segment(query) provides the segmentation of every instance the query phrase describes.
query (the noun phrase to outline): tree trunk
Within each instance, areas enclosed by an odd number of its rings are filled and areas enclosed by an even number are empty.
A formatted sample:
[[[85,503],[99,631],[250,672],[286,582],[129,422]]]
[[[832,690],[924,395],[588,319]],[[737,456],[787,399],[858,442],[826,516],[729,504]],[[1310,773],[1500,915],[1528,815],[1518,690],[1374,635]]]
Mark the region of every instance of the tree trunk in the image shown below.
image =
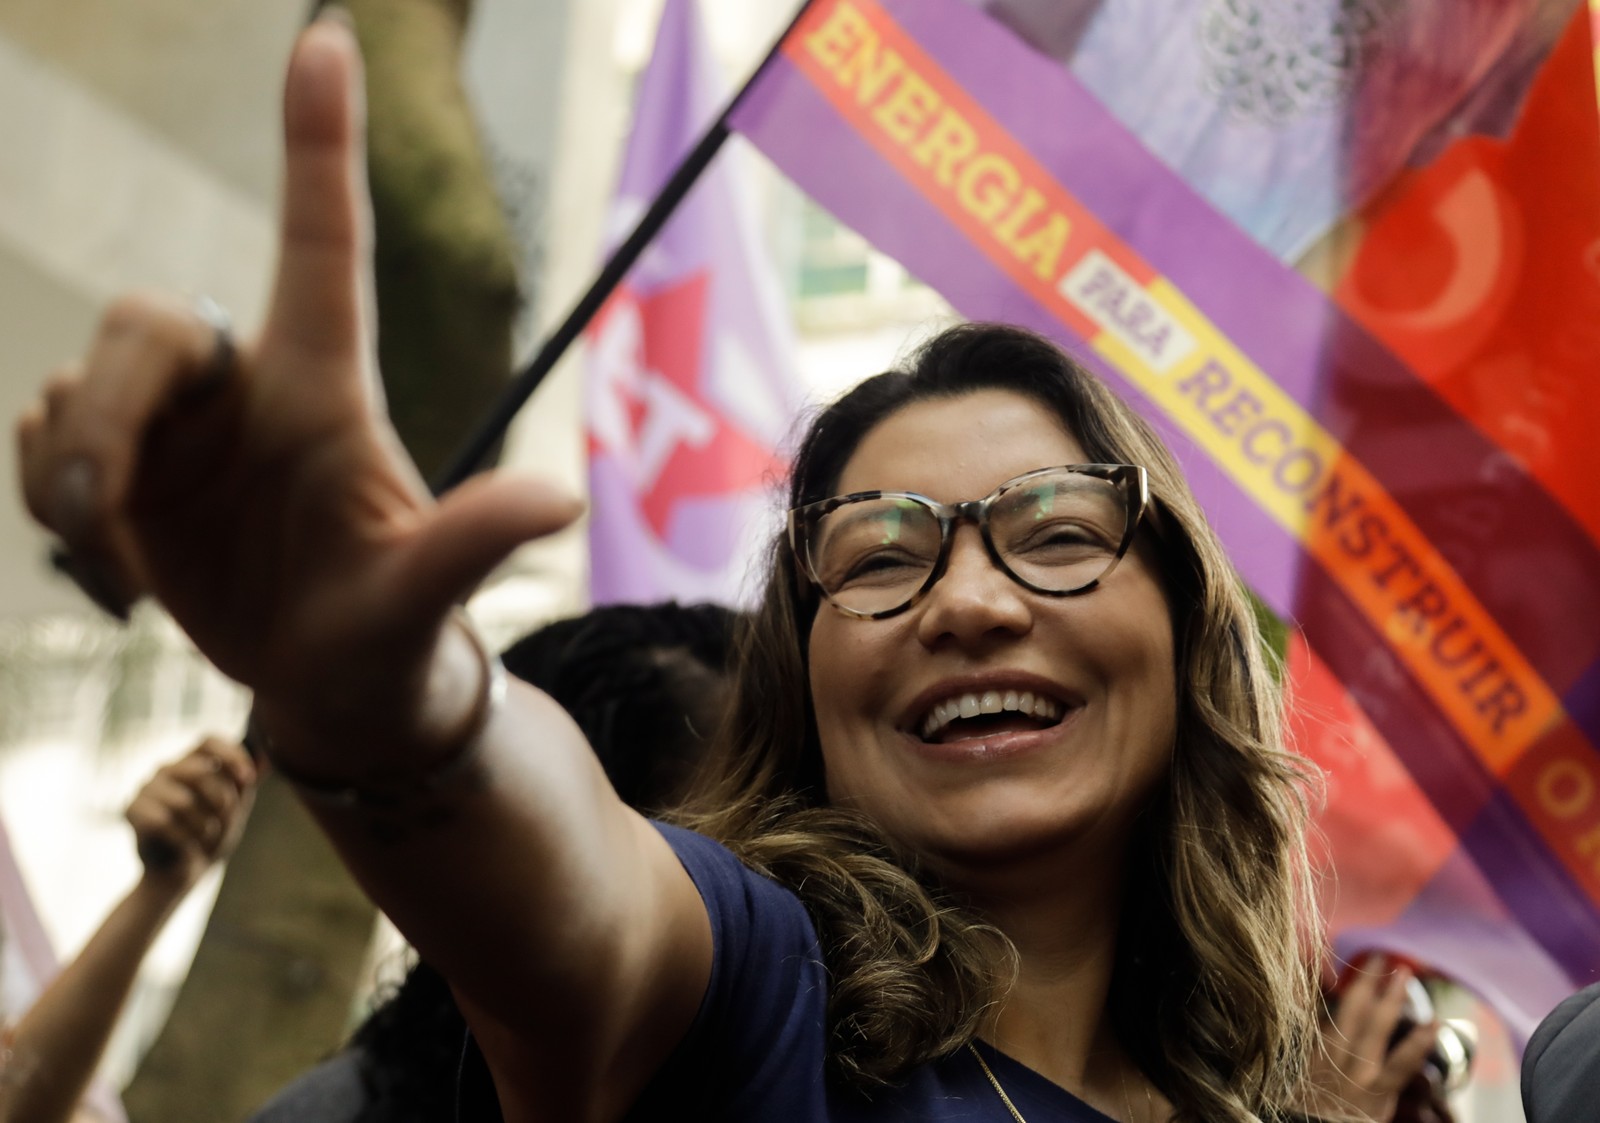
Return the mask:
[[[237,1123],[295,1075],[335,1049],[342,1039],[373,930],[374,912],[286,783],[269,776],[261,785],[248,827],[229,863],[213,913],[169,1019],[123,1096],[133,1123]]]
[[[368,82],[373,98],[369,139],[379,301],[379,354],[392,417],[406,447],[426,475],[440,468],[507,383],[512,356],[513,327],[520,300],[512,236],[457,71],[461,39],[470,7],[468,0],[349,0],[368,61]]]
[[[437,471],[507,381],[518,296],[512,240],[458,75],[460,47],[471,0],[348,0],[368,64],[369,172],[374,203],[380,359],[392,416],[402,439],[424,473]],[[296,1075],[337,1048],[346,1033],[376,914],[286,784],[268,777],[230,865],[194,961],[166,1025],[124,1095],[133,1123],[237,1123]]]

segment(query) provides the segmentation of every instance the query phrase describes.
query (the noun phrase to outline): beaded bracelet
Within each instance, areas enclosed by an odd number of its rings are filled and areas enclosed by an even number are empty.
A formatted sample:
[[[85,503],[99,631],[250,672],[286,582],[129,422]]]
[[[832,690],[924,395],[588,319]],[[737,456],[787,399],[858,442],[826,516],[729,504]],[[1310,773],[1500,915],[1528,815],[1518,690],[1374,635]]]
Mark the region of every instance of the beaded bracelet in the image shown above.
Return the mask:
[[[481,753],[485,732],[496,711],[502,707],[507,691],[506,673],[499,658],[493,655],[462,609],[450,618],[463,630],[481,663],[483,688],[466,727],[467,731],[460,746],[446,759],[423,772],[398,775],[394,784],[377,787],[340,783],[309,777],[281,763],[268,736],[252,713],[244,741],[246,748],[266,762],[308,800],[329,807],[370,810],[396,810],[417,804],[447,789],[468,772]]]

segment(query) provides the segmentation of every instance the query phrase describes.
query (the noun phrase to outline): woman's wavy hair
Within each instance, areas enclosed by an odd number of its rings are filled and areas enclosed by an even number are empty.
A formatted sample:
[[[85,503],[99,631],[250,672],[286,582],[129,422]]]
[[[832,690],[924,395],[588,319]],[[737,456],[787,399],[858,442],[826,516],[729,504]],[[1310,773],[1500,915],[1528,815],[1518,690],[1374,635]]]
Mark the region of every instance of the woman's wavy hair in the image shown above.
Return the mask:
[[[1315,1034],[1314,914],[1305,854],[1306,772],[1281,746],[1277,678],[1267,661],[1250,601],[1172,457],[1151,428],[1078,363],[1040,335],[1004,325],[967,324],[944,331],[918,349],[903,369],[871,377],[821,412],[808,429],[794,463],[788,499],[795,507],[831,496],[847,463],[868,431],[910,403],[996,388],[1025,395],[1056,414],[1094,462],[1143,464],[1149,473],[1161,569],[1173,618],[1178,731],[1166,782],[1143,811],[1133,839],[1108,1007],[1118,1040],[1189,1122],[1272,1118],[1286,1110]],[[734,702],[680,821],[724,842],[748,864],[795,890],[816,922],[831,980],[829,1057],[836,1075],[865,1092],[894,1083],[913,1066],[947,1055],[973,1037],[1014,972],[1014,952],[1004,938],[935,887],[861,816],[828,806],[807,671],[807,638],[820,602],[801,577],[785,540],[773,541],[762,599],[737,651]]]

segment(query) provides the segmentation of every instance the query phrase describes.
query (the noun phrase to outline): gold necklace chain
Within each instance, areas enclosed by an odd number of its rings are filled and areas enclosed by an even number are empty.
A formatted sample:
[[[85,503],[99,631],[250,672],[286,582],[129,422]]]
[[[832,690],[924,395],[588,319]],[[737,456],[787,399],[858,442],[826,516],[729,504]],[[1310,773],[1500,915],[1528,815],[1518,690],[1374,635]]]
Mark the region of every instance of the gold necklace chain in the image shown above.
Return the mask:
[[[1008,1110],[1016,1123],[1028,1123],[1024,1118],[1009,1097],[975,1045],[969,1041],[967,1047],[977,1061],[981,1069]]]
[[[973,1043],[969,1041],[967,1047],[977,1062],[984,1074],[1011,1115],[1015,1123],[1028,1123],[1012,1101],[991,1069]],[[1122,1088],[1128,1119],[1131,1123],[1133,1115],[1126,1082],[1126,1075],[1124,1072]],[[1146,1090],[1147,1107],[1153,1106],[1153,1099],[1148,1085]]]

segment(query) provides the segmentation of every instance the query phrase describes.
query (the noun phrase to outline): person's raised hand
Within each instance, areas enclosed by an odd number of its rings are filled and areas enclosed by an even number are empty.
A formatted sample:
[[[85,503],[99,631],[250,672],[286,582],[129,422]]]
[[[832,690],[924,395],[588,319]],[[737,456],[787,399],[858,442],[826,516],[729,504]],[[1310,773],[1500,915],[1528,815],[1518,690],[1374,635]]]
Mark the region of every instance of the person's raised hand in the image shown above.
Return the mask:
[[[286,165],[280,253],[269,313],[259,338],[221,349],[215,326],[180,299],[146,293],[122,298],[109,309],[83,362],[60,369],[18,427],[20,473],[31,514],[55,533],[106,600],[124,603],[153,593],[221,670],[256,690],[258,711],[321,744],[427,741],[428,730],[454,730],[476,698],[438,690],[442,624],[454,605],[518,544],[566,525],[578,512],[577,502],[546,485],[497,473],[477,478],[435,504],[404,454],[384,413],[373,353],[369,205],[365,190],[360,59],[349,27],[325,17],[303,32],[291,58],[284,99]],[[457,684],[471,656],[457,653]]]
[[[1323,1020],[1321,1041],[1306,1081],[1307,1090],[1302,1109],[1312,1116],[1334,1119],[1363,1118],[1385,1123],[1395,1119],[1402,1093],[1418,1074],[1436,1038],[1437,1026],[1431,1023],[1413,1026],[1391,1046],[1391,1041],[1402,1022],[1411,971],[1380,956],[1365,961],[1339,993],[1331,1018]]]
[[[252,801],[257,772],[251,758],[239,744],[209,737],[184,756],[160,768],[138,792],[124,814],[133,829],[147,879],[168,884],[177,891],[187,890],[213,863],[227,856],[237,841]]]

